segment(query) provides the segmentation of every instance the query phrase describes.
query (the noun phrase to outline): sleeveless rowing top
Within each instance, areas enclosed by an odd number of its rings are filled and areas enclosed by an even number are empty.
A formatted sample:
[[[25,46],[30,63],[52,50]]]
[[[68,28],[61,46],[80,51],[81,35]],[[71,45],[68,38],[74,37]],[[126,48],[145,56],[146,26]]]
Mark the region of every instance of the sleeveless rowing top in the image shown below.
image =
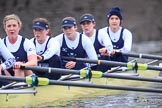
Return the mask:
[[[123,47],[124,45],[123,34],[124,28],[122,28],[121,31],[119,40],[116,42],[114,42],[111,40],[113,47],[113,49],[119,49]],[[128,62],[128,56],[118,55],[114,54],[116,55],[111,56],[111,60],[114,61],[124,62]],[[110,37],[109,28],[107,28],[107,32],[109,36]],[[111,39],[112,38],[110,38],[110,39]]]
[[[101,56],[99,52],[99,49],[105,47],[103,46],[102,46],[98,40],[98,34],[99,30],[96,30],[96,34],[94,43],[94,47],[98,57],[98,59],[103,60],[108,60],[109,62],[110,58],[109,56]],[[99,65],[95,68],[97,69],[93,69],[95,70],[104,72],[111,68],[110,66],[100,65]]]
[[[99,51],[99,49],[105,47],[101,45],[98,40],[98,32],[100,31],[96,30],[96,34],[94,43],[94,47],[97,54],[97,55],[100,54]]]
[[[23,45],[24,45],[25,38],[23,36],[19,47],[19,49],[15,52],[11,52],[14,56],[16,60],[16,61],[27,62],[27,52],[25,50]],[[4,40],[5,45],[7,46],[6,41],[6,37]]]
[[[79,42],[77,47],[74,49],[72,49],[67,46],[64,34],[63,35],[63,39],[61,49],[61,53],[60,54],[61,56],[72,57],[82,58],[86,58],[87,56],[82,44],[82,34],[80,34],[79,38]],[[72,69],[81,69],[85,67],[85,65],[86,64],[82,63],[77,62],[75,68]],[[63,60],[63,68],[67,62],[68,61]]]
[[[78,46],[74,49],[71,49],[67,46],[64,35],[63,33],[63,40],[61,48],[61,56],[74,57],[81,58],[85,58],[86,57],[86,53],[82,45],[82,35],[80,34]]]
[[[51,38],[52,37],[49,37],[46,44],[44,51],[40,54],[37,55],[41,55],[40,56],[44,54],[47,49],[47,47],[48,43]],[[36,38],[34,38],[33,42],[36,47]]]
[[[23,36],[19,47],[19,49],[15,52],[11,52],[14,56],[16,60],[16,61],[27,62],[27,52],[25,50],[23,45],[24,45],[25,38]],[[13,76],[14,76],[14,74],[13,67],[9,68],[11,69],[7,69],[9,73]],[[4,43],[6,46],[7,48],[6,39],[7,38],[4,38]]]

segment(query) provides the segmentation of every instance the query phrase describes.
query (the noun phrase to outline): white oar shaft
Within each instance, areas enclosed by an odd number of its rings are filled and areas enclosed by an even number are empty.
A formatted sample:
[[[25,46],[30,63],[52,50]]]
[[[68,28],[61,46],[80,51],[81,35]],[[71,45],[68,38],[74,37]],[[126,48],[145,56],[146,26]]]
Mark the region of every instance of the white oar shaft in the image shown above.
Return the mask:
[[[17,83],[15,81],[11,83],[1,87],[0,90],[2,89],[6,89],[14,85],[15,84]]]
[[[116,66],[118,67],[111,68],[111,70],[109,70],[105,73],[112,73],[118,71],[118,69],[122,68],[121,69],[120,71],[125,71],[129,69],[124,69],[120,66]],[[134,59],[129,62],[132,62],[137,61]]]
[[[36,94],[38,92],[35,90],[0,90],[0,94]]]
[[[152,64],[156,62],[158,62],[158,60],[153,60],[153,61],[146,63],[148,64]]]

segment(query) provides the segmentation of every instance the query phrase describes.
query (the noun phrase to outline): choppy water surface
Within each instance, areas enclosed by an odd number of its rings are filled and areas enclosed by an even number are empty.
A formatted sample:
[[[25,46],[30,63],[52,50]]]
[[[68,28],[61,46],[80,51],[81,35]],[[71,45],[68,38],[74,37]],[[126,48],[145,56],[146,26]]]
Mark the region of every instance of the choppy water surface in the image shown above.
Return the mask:
[[[157,93],[153,93],[135,92],[125,92],[124,94],[109,96],[104,96],[95,98],[79,100],[75,101],[71,101],[67,104],[64,106],[58,106],[53,108],[161,108],[162,106],[162,94]],[[156,88],[161,88],[162,86],[161,84],[157,83],[156,83],[151,87]]]

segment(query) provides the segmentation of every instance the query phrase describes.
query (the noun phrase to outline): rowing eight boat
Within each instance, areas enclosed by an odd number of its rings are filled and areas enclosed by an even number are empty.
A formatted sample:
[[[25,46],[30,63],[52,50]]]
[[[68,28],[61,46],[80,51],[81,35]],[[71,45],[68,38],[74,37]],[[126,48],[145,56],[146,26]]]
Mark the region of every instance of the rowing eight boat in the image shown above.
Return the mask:
[[[98,96],[109,95],[113,95],[125,92],[121,90],[114,90],[90,88],[75,87],[69,86],[53,85],[49,85],[47,86],[40,86],[36,87],[37,94],[35,96],[32,94],[10,94],[8,95],[4,94],[0,94],[0,103],[1,107],[27,107],[25,106],[36,107],[51,106],[62,105],[66,104],[68,101],[77,99],[88,98]],[[141,83],[140,81],[127,80],[121,79],[103,78],[92,78],[90,83],[88,79],[84,79],[77,81],[79,82],[88,84],[92,83],[99,84],[111,85],[122,86],[126,86],[143,87],[147,87],[151,84],[153,83],[149,82],[145,82]],[[145,71],[138,71],[140,77],[156,78],[159,74],[159,71],[147,70]],[[34,88],[29,88],[30,90]]]

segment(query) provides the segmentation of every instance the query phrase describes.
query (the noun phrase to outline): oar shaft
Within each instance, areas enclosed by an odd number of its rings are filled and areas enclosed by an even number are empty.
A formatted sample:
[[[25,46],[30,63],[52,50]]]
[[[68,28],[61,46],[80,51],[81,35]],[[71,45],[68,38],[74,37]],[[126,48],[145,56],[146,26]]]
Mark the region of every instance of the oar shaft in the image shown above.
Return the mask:
[[[50,84],[53,85],[54,84],[55,85],[59,85],[68,86],[66,85],[70,86],[83,87],[94,88],[105,89],[120,90],[132,91],[141,92],[147,92],[158,93],[162,93],[162,89],[156,89],[150,88],[146,88],[132,87],[118,86],[104,85],[94,84],[80,83],[69,81],[58,81],[50,80]]]
[[[158,55],[147,54],[143,54],[139,53],[140,54],[136,53],[129,53],[117,52],[119,54],[131,57],[141,58],[148,59],[155,59],[162,60],[162,56]]]
[[[3,81],[12,81],[25,82],[25,78],[19,77],[14,77],[8,76],[0,75],[0,80]]]
[[[80,71],[79,70],[65,69],[57,68],[45,67],[31,66],[21,66],[21,69],[34,70],[32,71],[42,72],[55,73],[68,74],[78,74],[78,76]]]
[[[38,92],[35,90],[0,90],[0,94],[36,94]]]
[[[143,81],[154,82],[158,82],[162,83],[162,79],[158,78],[151,78],[141,77],[133,76],[123,75],[119,75],[112,73],[108,74],[103,74],[103,77],[114,78],[128,80],[132,80]]]
[[[142,81],[155,82],[161,82],[162,84],[162,79],[154,78],[149,78],[141,77],[133,76],[123,75],[119,75],[111,73],[103,73],[99,71],[93,71],[92,69],[91,73],[92,71],[92,77],[99,78],[103,77],[108,78],[115,78],[119,79],[132,80]],[[55,73],[71,74],[80,75],[82,77],[86,77],[88,73],[86,73],[86,70],[74,70],[70,69],[72,70],[64,69],[57,68],[41,67],[37,67],[27,66],[23,66],[24,69],[28,69],[30,70],[42,72]]]
[[[153,70],[162,71],[162,67],[158,66],[156,66],[148,65],[147,68],[149,70]]]
[[[135,69],[140,70],[147,70],[147,69],[151,70],[155,70],[162,71],[162,67],[158,66],[154,66],[146,64],[140,63],[135,63],[127,62],[129,63],[119,62],[114,61],[100,60],[92,60],[84,58],[76,58],[66,57],[62,57],[63,59],[72,60],[80,62],[91,63],[100,65],[104,65],[117,66],[121,66],[129,68],[127,69],[137,70]]]
[[[22,81],[27,83],[28,84],[34,83],[34,85],[36,81],[38,84],[39,85],[56,85],[69,86],[84,87],[92,88],[105,89],[120,90],[132,91],[141,92],[147,92],[158,93],[162,93],[162,89],[145,88],[132,87],[120,86],[102,85],[96,84],[82,83],[71,81],[64,81],[50,80],[46,78],[38,78],[40,77],[36,78],[29,77],[23,78],[16,77],[6,76],[0,76],[0,79],[7,80],[18,81],[22,82]]]
[[[112,61],[102,60],[92,60],[84,58],[80,58],[68,57],[62,57],[62,59],[69,60],[71,60],[79,62],[92,63],[93,64],[104,65],[117,66],[122,66],[127,67],[127,63],[119,62]]]

